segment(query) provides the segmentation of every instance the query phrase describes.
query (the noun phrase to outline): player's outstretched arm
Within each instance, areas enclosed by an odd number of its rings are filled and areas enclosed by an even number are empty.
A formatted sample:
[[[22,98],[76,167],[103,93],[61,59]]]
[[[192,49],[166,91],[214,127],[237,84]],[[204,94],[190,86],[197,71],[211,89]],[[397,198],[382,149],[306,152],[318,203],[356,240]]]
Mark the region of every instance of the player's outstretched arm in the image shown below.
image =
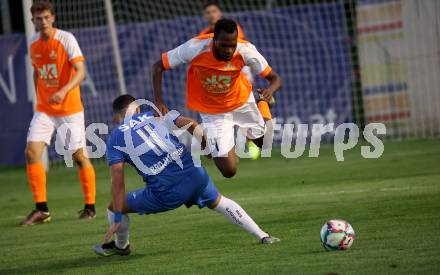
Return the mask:
[[[206,145],[206,141],[207,139],[201,126],[194,120],[188,117],[182,116],[178,116],[175,121],[176,126],[179,128],[183,128],[185,129],[191,134],[198,139],[201,143],[201,148],[203,151]]]
[[[158,108],[162,114],[167,114],[169,110],[163,101],[162,94],[161,84],[162,82],[162,75],[165,70],[166,70],[161,59],[153,65],[152,70],[153,95],[155,103],[155,104]]]
[[[126,203],[125,201],[126,197],[125,193],[124,170],[124,164],[122,161],[121,163],[117,163],[110,166],[112,187],[111,186],[112,196],[112,201],[109,208],[112,212],[114,216],[114,223],[113,223],[104,237],[103,243],[107,243],[118,230],[121,226],[122,214],[126,212]]]
[[[117,212],[126,213],[125,204],[126,204],[125,200],[126,198],[125,193],[124,170],[124,164],[122,161],[121,163],[117,163],[110,166],[112,187],[111,186],[112,196],[112,211]]]
[[[71,80],[58,91],[52,95],[50,99],[49,100],[49,104],[58,104],[62,102],[69,91],[78,86],[85,77],[85,73],[84,62],[80,61],[73,64],[74,70],[75,68],[75,73]]]
[[[269,82],[269,86],[267,88],[259,89],[258,91],[259,93],[265,100],[269,102],[273,94],[274,93],[278,90],[279,90],[282,84],[282,79],[272,68],[272,71],[264,78]]]

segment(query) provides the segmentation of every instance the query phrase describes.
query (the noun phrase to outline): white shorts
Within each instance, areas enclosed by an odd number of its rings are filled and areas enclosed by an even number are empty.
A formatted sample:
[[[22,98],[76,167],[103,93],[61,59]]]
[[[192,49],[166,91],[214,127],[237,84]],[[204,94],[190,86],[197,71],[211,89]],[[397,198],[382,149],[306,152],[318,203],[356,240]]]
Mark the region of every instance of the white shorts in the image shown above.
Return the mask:
[[[241,131],[245,131],[245,135],[250,139],[256,139],[262,137],[265,131],[265,122],[259,111],[252,92],[247,102],[240,107],[227,113],[217,114],[200,113],[204,128],[206,132],[208,140],[208,146],[213,157],[225,157],[235,144],[235,130],[236,125]]]
[[[40,112],[35,112],[30,125],[27,137],[27,142],[32,141],[44,142],[49,146],[54,131],[57,130],[57,138],[56,142],[61,142],[61,145],[68,150],[75,151],[86,146],[84,114],[82,111],[68,116],[57,117],[55,116],[48,116],[47,114]]]

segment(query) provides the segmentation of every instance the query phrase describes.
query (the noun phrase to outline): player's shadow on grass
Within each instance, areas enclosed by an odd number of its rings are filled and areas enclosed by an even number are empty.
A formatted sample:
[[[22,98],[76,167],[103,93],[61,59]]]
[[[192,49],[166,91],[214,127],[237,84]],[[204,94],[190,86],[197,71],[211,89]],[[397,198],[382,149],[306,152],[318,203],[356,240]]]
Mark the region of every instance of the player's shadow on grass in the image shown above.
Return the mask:
[[[152,256],[152,257],[163,254],[168,254],[173,252],[166,250],[148,254],[142,254],[136,253],[129,256],[123,256],[101,257],[96,255],[92,252],[85,257],[71,259],[61,260],[56,260],[42,264],[35,265],[31,265],[8,269],[0,268],[0,274],[21,274],[26,273],[26,274],[39,272],[43,271],[45,272],[56,273],[61,272],[67,270],[71,270],[75,268],[84,268],[91,267],[95,268],[101,266],[107,266],[113,263],[118,264],[130,260],[130,261],[142,258],[148,256]]]

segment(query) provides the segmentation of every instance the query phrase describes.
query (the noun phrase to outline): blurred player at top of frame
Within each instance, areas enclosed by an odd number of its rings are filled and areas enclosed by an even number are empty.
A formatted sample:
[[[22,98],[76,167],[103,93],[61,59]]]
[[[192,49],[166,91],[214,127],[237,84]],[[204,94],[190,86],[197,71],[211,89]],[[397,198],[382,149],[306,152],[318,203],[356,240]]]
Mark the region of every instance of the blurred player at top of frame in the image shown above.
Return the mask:
[[[233,20],[222,18],[216,22],[213,34],[201,35],[190,40],[174,49],[162,54],[162,59],[154,64],[152,69],[154,101],[156,105],[162,113],[167,113],[169,110],[162,98],[161,84],[163,71],[171,69],[186,63],[190,64],[187,76],[187,108],[199,112],[203,122],[207,127],[208,146],[217,167],[225,177],[231,177],[235,175],[237,168],[237,163],[235,149],[234,130],[236,126],[247,130],[247,138],[253,140],[257,146],[262,147],[265,130],[265,122],[272,119],[268,103],[272,96],[281,86],[281,77],[269,66],[267,61],[257,50],[254,45],[244,40],[238,39],[238,32],[237,25]],[[242,72],[243,66],[249,66],[253,73],[257,74],[269,81],[269,87],[258,90],[261,100],[257,104],[252,93],[252,85],[246,78]]]
[[[92,164],[88,158],[85,148],[86,144],[83,107],[80,97],[80,82],[84,79],[85,73],[84,62],[85,60],[75,37],[70,33],[53,27],[55,17],[53,5],[47,1],[35,1],[31,8],[32,20],[38,32],[31,38],[30,55],[34,72],[34,83],[36,90],[36,109],[29,128],[25,152],[28,181],[37,207],[19,224],[28,225],[50,221],[51,217],[47,204],[46,191],[46,176],[45,169],[41,161],[43,151],[50,141],[54,131],[67,126],[70,133],[70,139],[66,133],[63,146],[73,152],[73,158],[79,169],[79,176],[85,199],[85,207],[80,213],[80,219],[90,219],[96,217],[95,206],[95,173]]]
[[[214,1],[207,1],[203,6],[203,15],[206,20],[207,20],[208,24],[209,25],[198,34],[201,35],[213,33],[214,33],[214,29],[216,22],[222,18],[223,18],[223,10],[220,5],[220,4]],[[237,22],[238,39],[245,39],[245,35],[243,30],[239,24]]]

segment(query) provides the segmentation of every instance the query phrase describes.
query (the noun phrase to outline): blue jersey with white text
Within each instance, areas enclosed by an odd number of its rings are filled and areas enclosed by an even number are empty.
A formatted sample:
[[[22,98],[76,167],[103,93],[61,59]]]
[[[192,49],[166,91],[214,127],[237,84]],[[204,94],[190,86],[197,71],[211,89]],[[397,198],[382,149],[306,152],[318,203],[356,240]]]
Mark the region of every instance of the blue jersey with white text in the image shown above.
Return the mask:
[[[175,120],[179,115],[177,111],[172,111],[162,118],[154,117],[152,112],[139,113],[127,118],[115,129],[111,133],[107,141],[107,161],[110,166],[114,164],[123,162],[128,163],[133,166],[152,190],[161,191],[168,189],[183,179],[189,178],[194,171],[195,167],[190,153],[186,148],[171,131]]]

